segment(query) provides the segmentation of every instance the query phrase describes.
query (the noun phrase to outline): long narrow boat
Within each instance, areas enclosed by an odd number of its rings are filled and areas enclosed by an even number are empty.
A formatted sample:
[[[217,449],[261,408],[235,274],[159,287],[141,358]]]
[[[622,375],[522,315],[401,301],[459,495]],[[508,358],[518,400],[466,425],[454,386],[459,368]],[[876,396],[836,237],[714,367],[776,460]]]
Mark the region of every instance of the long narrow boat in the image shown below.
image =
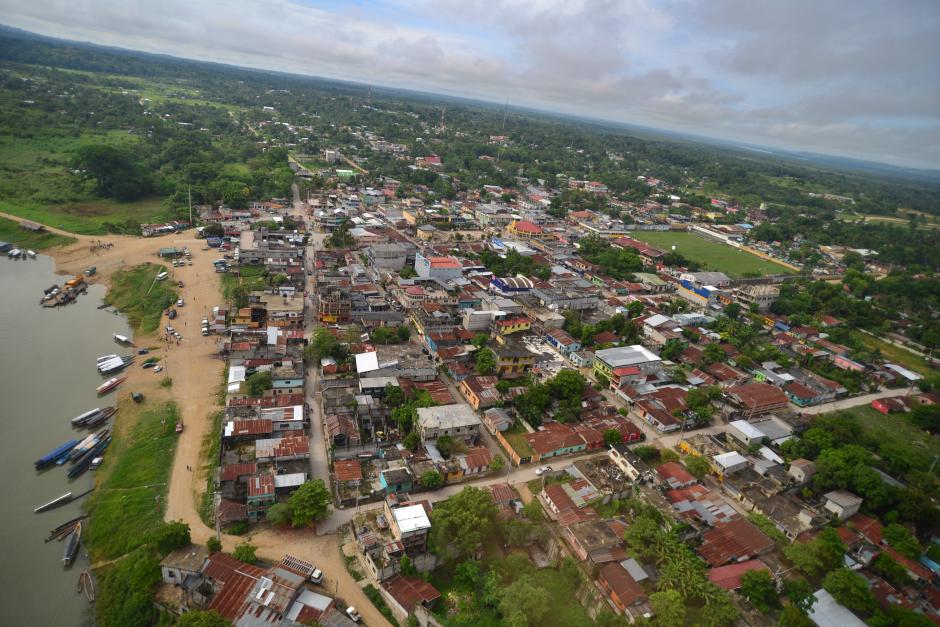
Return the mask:
[[[95,408],[79,415],[71,419],[71,424],[74,426],[79,426],[84,424],[99,414],[103,410],[100,408]]]
[[[124,382],[128,377],[114,377],[105,382],[96,388],[96,392],[100,395],[106,394],[114,389]]]
[[[103,452],[111,442],[112,437],[109,435],[98,443],[92,451],[68,471],[67,475],[70,480],[78,477],[85,473],[90,467],[93,460]]]
[[[78,494],[73,494],[72,492],[68,492],[34,509],[34,513],[38,513],[46,511],[69,503],[87,495],[94,491],[94,487]]]
[[[66,456],[75,446],[79,444],[78,440],[72,439],[58,447],[46,455],[36,460],[34,463],[37,470],[44,468],[51,465],[64,456]]]
[[[101,363],[109,361],[121,357],[121,355],[115,354],[111,354],[109,355],[105,355],[101,356],[96,359],[96,365],[100,365]]]
[[[115,333],[112,337],[118,342],[130,346],[134,346],[134,342],[129,338],[123,335]]]
[[[73,492],[68,492],[34,509],[34,513],[40,513],[67,503],[73,500]]]
[[[82,523],[78,522],[68,539],[68,543],[64,551],[62,561],[64,566],[67,567],[71,566],[77,554],[81,539],[82,533]]]
[[[116,409],[112,407],[105,408],[101,413],[78,426],[89,428],[94,428],[104,423],[116,413]]]

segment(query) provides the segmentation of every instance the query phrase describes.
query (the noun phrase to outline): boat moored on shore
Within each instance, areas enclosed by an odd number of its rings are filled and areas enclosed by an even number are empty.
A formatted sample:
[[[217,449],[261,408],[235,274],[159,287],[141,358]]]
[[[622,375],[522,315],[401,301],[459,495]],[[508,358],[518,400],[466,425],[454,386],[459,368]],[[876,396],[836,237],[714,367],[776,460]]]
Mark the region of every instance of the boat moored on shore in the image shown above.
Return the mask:
[[[72,439],[58,447],[46,455],[38,459],[34,462],[35,468],[38,470],[45,468],[55,463],[60,459],[68,455],[73,448],[79,444],[79,441]]]
[[[96,388],[96,392],[100,395],[106,394],[114,389],[124,382],[128,377],[115,377],[106,381],[102,384]]]

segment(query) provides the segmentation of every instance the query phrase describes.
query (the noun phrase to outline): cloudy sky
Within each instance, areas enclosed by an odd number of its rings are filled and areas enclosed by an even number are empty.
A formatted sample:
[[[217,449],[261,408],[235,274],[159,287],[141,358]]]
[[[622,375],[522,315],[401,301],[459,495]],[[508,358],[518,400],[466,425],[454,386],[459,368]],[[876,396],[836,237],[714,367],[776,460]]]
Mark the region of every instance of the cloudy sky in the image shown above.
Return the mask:
[[[906,166],[940,168],[940,2],[936,0],[549,0],[137,0],[0,0],[0,22],[48,35],[200,59],[479,98],[534,107],[759,144],[856,157]]]

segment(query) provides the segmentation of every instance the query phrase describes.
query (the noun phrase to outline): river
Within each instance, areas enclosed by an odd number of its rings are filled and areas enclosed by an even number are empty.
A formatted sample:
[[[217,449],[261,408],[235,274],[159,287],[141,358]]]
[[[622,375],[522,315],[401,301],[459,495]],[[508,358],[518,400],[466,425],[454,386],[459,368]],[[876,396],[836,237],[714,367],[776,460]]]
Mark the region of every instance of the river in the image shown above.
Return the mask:
[[[36,515],[32,509],[66,492],[80,493],[92,486],[94,477],[91,471],[72,483],[66,478],[66,467],[54,467],[41,473],[34,472],[33,461],[71,438],[82,439],[88,432],[71,429],[69,419],[89,409],[114,404],[114,392],[99,399],[94,391],[103,379],[94,369],[95,357],[110,353],[128,354],[112,340],[112,333],[132,335],[124,317],[98,308],[106,289],[95,284],[73,304],[57,308],[43,308],[38,305],[43,289],[69,278],[55,274],[53,259],[41,256],[35,260],[12,261],[2,254],[0,264],[0,474],[4,479],[0,484],[0,547],[8,566],[0,570],[0,598],[4,605],[2,624],[74,627],[93,624],[91,609],[84,596],[76,593],[78,575],[88,564],[84,546],[70,570],[61,565],[64,542],[43,543],[50,530],[80,514],[82,501]]]

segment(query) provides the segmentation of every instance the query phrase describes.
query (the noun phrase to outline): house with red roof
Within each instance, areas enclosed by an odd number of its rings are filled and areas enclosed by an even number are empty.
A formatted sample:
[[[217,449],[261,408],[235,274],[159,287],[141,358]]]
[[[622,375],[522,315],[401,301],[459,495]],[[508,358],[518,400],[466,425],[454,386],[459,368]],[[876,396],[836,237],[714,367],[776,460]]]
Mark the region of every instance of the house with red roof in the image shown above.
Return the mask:
[[[743,562],[736,563],[709,569],[707,573],[710,581],[722,589],[729,591],[736,590],[741,587],[741,580],[744,574],[753,571],[764,571],[770,573],[770,568],[759,560],[754,559]]]
[[[627,612],[630,607],[638,605],[646,601],[647,597],[643,588],[620,563],[612,562],[603,566],[598,572],[597,582],[615,607],[623,613]]]

